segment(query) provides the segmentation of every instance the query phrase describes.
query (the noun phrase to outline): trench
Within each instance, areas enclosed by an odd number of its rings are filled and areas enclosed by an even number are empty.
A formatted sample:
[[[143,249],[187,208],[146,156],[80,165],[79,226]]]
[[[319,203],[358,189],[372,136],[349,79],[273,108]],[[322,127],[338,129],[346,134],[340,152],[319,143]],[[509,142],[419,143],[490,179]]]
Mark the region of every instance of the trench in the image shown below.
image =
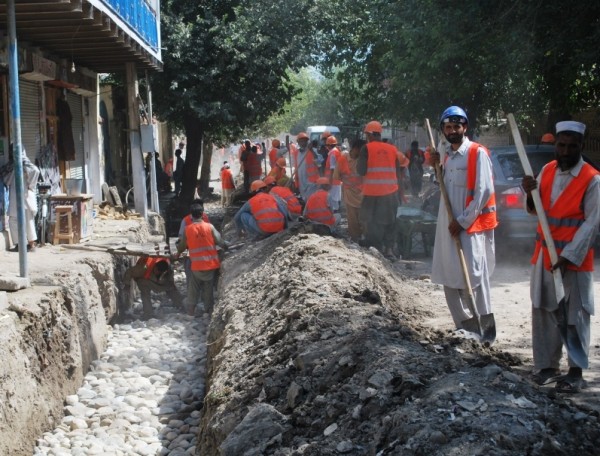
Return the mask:
[[[134,307],[121,318],[121,322],[108,326],[106,348],[91,365],[78,390],[65,398],[64,417],[54,429],[45,432],[37,439],[33,451],[34,455],[176,455],[195,454],[203,399],[206,356],[205,336],[209,318],[206,314],[190,317],[174,308],[163,295],[153,293],[152,299],[158,318],[144,321],[137,318],[142,314],[140,298],[135,299]],[[184,273],[176,273],[176,282],[179,288],[185,287]]]
[[[200,312],[196,317],[190,317],[174,308],[165,296],[153,293],[152,298],[157,318],[142,322],[141,300],[138,296],[129,310],[120,279],[132,260],[124,256],[69,250],[50,246],[38,249],[30,271],[31,287],[7,295],[6,303],[0,302],[0,401],[0,455],[175,455],[194,454],[204,394],[206,351],[205,342],[209,316]],[[163,235],[142,221],[123,226],[113,221],[114,226],[106,228],[104,236],[122,240],[124,236],[137,243]],[[185,274],[180,269],[176,274],[176,285],[185,295]]]

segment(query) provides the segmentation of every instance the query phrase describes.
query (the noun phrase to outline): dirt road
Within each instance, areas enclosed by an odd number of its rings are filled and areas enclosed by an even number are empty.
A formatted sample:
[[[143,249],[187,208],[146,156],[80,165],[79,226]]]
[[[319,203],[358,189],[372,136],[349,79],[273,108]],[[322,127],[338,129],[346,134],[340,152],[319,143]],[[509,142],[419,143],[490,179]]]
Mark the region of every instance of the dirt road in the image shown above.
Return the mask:
[[[509,259],[506,254],[500,254],[492,280],[492,304],[498,330],[495,348],[517,355],[523,362],[523,366],[514,366],[524,376],[530,375],[532,368],[531,331],[531,307],[529,293],[530,266],[527,255]],[[581,394],[572,396],[572,400],[579,404],[584,403],[600,412],[600,317],[592,316],[592,341],[590,349],[590,368],[583,373],[588,385]],[[433,327],[449,330],[453,329],[452,321],[446,306],[441,286],[431,284],[431,309],[436,315],[425,322]],[[398,267],[406,270],[413,277],[427,277],[431,270],[431,258],[420,258],[413,261],[400,261]],[[600,296],[600,260],[596,259],[595,272],[595,297]],[[566,358],[561,366],[562,371],[567,371]],[[551,386],[547,390],[551,390]]]

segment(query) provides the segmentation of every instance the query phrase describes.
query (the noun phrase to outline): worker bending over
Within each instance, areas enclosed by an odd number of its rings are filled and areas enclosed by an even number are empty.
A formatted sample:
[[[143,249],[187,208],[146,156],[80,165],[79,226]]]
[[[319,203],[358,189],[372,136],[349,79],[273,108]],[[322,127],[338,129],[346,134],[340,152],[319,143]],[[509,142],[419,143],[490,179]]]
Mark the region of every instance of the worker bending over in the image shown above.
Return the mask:
[[[304,217],[310,221],[326,225],[330,228],[333,233],[340,220],[340,215],[333,212],[329,191],[331,189],[330,178],[326,177],[317,178],[318,190],[309,197],[304,209]]]
[[[268,188],[264,181],[260,180],[255,180],[250,187],[251,194],[254,194],[239,210],[234,217],[234,221],[238,234],[242,235],[246,233],[255,237],[265,237],[286,229],[289,216],[286,203],[282,200],[268,193]]]
[[[175,307],[179,309],[183,309],[183,297],[175,285],[173,271],[169,259],[164,257],[157,257],[143,256],[138,259],[135,265],[129,268],[125,273],[124,278],[125,290],[128,295],[130,292],[130,283],[133,278],[140,291],[143,308],[143,319],[147,320],[154,317],[154,313],[151,298],[151,292],[165,293]]]

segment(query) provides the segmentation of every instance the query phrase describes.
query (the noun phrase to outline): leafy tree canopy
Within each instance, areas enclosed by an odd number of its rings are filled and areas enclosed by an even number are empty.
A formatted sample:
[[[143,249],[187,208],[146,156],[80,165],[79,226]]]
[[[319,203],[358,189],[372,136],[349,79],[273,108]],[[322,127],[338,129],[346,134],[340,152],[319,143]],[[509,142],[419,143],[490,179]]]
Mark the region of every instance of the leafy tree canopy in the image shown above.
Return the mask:
[[[530,115],[548,110],[567,112],[597,104],[599,84],[596,43],[598,42],[600,5],[596,2],[576,2],[566,8],[564,2],[553,0],[543,2],[493,1],[466,1],[453,7],[443,0],[334,0],[320,3],[319,27],[324,30],[320,44],[321,61],[325,69],[344,67],[345,71],[337,74],[343,90],[370,101],[367,112],[372,117],[407,122],[436,116],[449,104],[463,105],[474,119],[489,121],[500,111],[515,111]]]

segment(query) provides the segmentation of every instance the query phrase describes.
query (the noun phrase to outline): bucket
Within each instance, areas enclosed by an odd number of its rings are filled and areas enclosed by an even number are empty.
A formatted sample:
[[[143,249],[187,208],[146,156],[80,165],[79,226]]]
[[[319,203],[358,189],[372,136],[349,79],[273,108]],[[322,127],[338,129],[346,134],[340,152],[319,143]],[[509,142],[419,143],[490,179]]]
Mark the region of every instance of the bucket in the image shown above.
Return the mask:
[[[65,186],[67,195],[72,196],[80,196],[82,192],[83,183],[83,179],[65,179]]]

